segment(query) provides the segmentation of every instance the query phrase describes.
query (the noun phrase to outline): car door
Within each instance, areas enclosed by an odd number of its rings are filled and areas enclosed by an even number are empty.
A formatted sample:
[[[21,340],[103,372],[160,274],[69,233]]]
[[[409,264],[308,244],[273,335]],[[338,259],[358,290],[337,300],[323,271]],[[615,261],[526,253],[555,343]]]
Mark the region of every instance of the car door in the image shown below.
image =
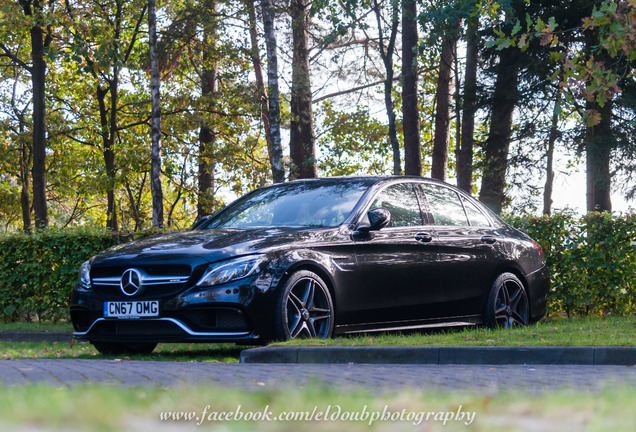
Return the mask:
[[[440,294],[439,315],[445,317],[481,314],[497,269],[499,257],[499,247],[502,237],[482,211],[471,200],[454,190],[443,185],[423,183],[419,186],[424,193],[428,207],[435,224],[431,229],[439,244],[439,260]]]
[[[356,259],[356,282],[348,307],[350,311],[349,317],[352,322],[393,322],[419,319],[426,315],[427,293],[436,291],[437,282],[437,263],[438,245],[434,234],[427,226],[426,215],[422,214],[418,198],[413,183],[406,182],[390,185],[379,192],[372,200],[367,210],[378,208],[386,208],[391,214],[391,221],[388,226],[379,230],[359,233],[354,236]]]

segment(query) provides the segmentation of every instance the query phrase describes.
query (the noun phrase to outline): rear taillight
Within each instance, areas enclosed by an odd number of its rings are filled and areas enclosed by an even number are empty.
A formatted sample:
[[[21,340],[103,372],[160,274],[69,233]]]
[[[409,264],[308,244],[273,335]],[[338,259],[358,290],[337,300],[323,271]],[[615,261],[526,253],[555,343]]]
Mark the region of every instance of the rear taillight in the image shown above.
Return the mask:
[[[532,240],[532,243],[536,250],[540,253],[541,257],[545,260],[545,258],[543,250],[540,244],[534,240]]]

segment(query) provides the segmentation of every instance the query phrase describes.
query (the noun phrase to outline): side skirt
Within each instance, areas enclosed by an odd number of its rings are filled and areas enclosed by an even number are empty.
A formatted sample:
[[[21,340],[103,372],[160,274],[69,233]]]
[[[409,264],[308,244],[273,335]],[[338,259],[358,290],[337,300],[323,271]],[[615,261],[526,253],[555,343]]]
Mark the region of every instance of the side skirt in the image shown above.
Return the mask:
[[[483,323],[483,316],[467,316],[465,317],[457,317],[447,321],[425,322],[416,322],[412,321],[400,322],[392,322],[365,324],[345,325],[335,326],[334,330],[334,334],[353,334],[379,332],[404,331],[427,329],[459,327],[473,326],[478,325]]]

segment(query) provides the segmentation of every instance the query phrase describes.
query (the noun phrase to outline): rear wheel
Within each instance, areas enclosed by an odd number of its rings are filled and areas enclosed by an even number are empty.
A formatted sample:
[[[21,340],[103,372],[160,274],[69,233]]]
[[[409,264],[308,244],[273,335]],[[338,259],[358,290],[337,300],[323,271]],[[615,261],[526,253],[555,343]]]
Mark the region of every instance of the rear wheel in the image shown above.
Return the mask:
[[[316,338],[325,339],[331,336],[334,323],[334,309],[330,293],[324,281],[315,273],[306,270],[302,270],[295,273],[287,280],[279,296],[275,317],[275,326],[276,338],[280,340],[287,340],[297,338]]]
[[[488,327],[499,327],[510,328],[517,325],[522,326],[527,325],[529,321],[529,304],[527,295],[523,284],[516,275],[507,272],[499,275],[492,286],[485,313],[485,322]]]
[[[93,341],[92,343],[99,352],[104,355],[134,354],[150,354],[156,347],[158,343],[131,343],[109,342],[105,342]]]

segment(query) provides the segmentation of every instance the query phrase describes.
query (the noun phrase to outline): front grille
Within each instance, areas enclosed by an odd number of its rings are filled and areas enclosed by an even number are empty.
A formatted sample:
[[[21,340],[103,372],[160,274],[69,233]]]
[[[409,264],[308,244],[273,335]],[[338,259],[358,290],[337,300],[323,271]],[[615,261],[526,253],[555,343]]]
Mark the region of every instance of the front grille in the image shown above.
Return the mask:
[[[96,278],[117,276],[121,277],[126,270],[130,268],[135,268],[142,271],[148,275],[153,276],[185,276],[189,277],[192,269],[186,265],[169,265],[152,265],[128,266],[104,267],[93,267],[91,270],[91,277]]]
[[[118,267],[102,268],[96,268],[91,271],[91,279],[93,287],[96,293],[100,295],[115,299],[129,299],[131,298],[123,293],[121,287],[121,281],[125,271],[132,268],[137,271],[141,277],[141,287],[137,295],[144,293],[144,298],[158,298],[176,294],[184,288],[190,276],[191,270],[189,266],[177,265],[170,265],[158,266],[153,266]]]

